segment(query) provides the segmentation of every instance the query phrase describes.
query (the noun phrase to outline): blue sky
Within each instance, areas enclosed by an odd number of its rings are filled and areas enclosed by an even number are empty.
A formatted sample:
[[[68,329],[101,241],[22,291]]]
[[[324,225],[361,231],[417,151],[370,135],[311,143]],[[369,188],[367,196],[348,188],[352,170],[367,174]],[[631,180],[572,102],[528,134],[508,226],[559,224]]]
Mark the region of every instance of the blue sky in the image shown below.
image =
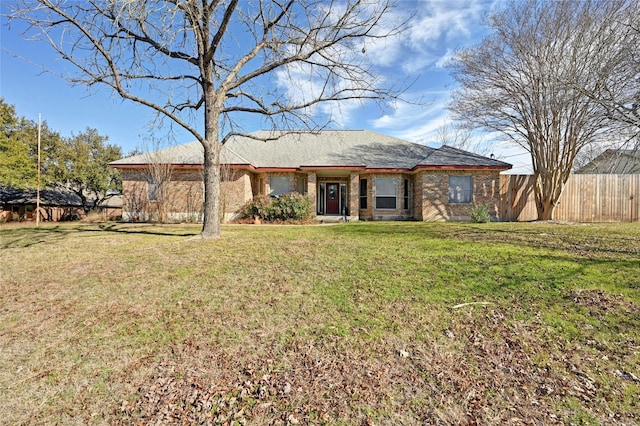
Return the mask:
[[[408,0],[399,3],[402,9],[417,11],[410,29],[402,37],[366,47],[367,58],[376,64],[384,78],[389,80],[409,78],[416,81],[404,95],[412,99],[421,99],[427,105],[394,104],[382,111],[372,105],[344,105],[339,114],[339,127],[347,129],[368,129],[415,142],[438,146],[437,129],[449,121],[446,105],[455,86],[444,65],[456,50],[476,44],[486,32],[483,22],[485,15],[500,4],[500,0]],[[73,87],[59,76],[43,71],[43,67],[63,74],[71,69],[63,60],[57,59],[48,45],[23,39],[18,25],[6,26],[3,18],[0,42],[0,95],[7,103],[15,105],[18,115],[37,121],[39,112],[51,128],[66,136],[82,131],[87,127],[96,128],[100,134],[108,136],[110,142],[120,145],[125,153],[135,148],[144,146],[152,129],[150,123],[155,115],[147,108],[119,99],[105,89],[88,89],[83,86]],[[514,172],[527,172],[528,157],[511,145],[494,139],[491,150],[497,157],[514,165]],[[191,141],[194,137],[178,129],[174,135],[176,144]],[[248,129],[255,130],[250,123],[245,123]]]

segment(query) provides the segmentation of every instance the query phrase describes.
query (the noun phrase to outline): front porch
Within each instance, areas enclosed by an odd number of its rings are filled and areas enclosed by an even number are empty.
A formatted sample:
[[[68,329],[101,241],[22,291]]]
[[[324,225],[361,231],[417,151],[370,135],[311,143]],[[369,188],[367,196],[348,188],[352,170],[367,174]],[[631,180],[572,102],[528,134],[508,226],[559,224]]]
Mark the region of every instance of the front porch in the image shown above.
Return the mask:
[[[352,173],[348,170],[340,171],[332,170],[323,172],[324,171],[309,172],[307,180],[308,184],[308,196],[312,203],[312,209],[316,214],[316,220],[321,222],[328,223],[344,221],[359,221],[358,198],[358,191],[359,173]]]

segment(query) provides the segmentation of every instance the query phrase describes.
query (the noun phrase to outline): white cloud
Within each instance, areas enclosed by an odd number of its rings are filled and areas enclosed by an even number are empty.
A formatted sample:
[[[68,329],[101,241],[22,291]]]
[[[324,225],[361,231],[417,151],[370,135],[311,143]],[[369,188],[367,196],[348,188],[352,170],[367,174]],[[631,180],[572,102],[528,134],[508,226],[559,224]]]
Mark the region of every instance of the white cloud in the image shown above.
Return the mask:
[[[408,140],[421,143],[437,143],[437,130],[451,121],[447,107],[450,97],[450,86],[453,82],[444,68],[457,49],[468,47],[479,42],[485,28],[481,24],[486,14],[496,7],[490,0],[419,0],[411,5],[417,10],[415,17],[400,46],[393,44],[386,46],[395,66],[393,77],[401,79],[400,72],[407,76],[417,76],[415,91],[421,91],[423,96],[432,103],[426,106],[399,103],[390,106],[390,111],[384,115],[369,121],[376,130]],[[382,55],[382,48],[376,55]]]
[[[415,12],[408,29],[400,35],[370,40],[358,46],[359,50],[365,49],[367,59],[374,65],[384,67],[394,67],[399,65],[406,73],[413,73],[440,61],[442,49],[451,50],[451,46],[468,45],[481,19],[487,10],[487,6],[484,0],[420,0],[411,2],[407,1],[399,4],[410,6],[389,14],[376,33],[383,34],[406,20]]]
[[[473,34],[475,28],[486,10],[482,2],[478,0],[451,0],[447,1],[439,0],[424,0],[419,2],[417,21],[412,27],[411,36],[411,43],[418,49],[430,44],[467,38]]]
[[[398,62],[405,49],[401,38],[397,35],[378,38],[370,38],[354,48],[339,44],[334,45],[328,55],[329,59],[316,55],[310,59],[318,64],[331,65],[332,60],[356,65],[350,70],[333,70],[338,73],[328,79],[328,68],[297,62],[275,72],[275,84],[291,104],[301,105],[318,98],[324,93],[343,90],[350,91],[349,95],[356,95],[360,90],[364,94],[370,94],[371,88],[380,87],[388,77],[381,74],[376,76],[374,70],[370,70],[370,65],[388,67]],[[354,115],[370,102],[357,99],[350,99],[337,102],[322,102],[308,107],[306,113],[322,120],[330,119],[337,127],[346,127],[352,120]],[[389,33],[394,33],[397,26],[407,18],[406,11],[388,13],[381,22],[373,35],[382,36]],[[345,3],[336,2],[322,12],[335,19],[345,12]],[[364,14],[370,13],[373,17],[379,12],[380,4],[374,0],[361,4],[365,10]],[[359,76],[353,71],[357,68],[364,72]]]
[[[404,54],[404,48],[402,39],[398,37],[388,37],[390,38],[378,39],[373,39],[362,44],[362,48],[366,55],[367,60],[374,65],[384,67],[389,67],[397,63],[397,62]]]
[[[447,50],[444,55],[441,56],[435,63],[435,65],[439,68],[445,68],[448,62],[452,59],[455,54],[455,52],[451,49],[447,49]]]
[[[319,67],[315,67],[304,63],[294,63],[285,68],[275,72],[276,85],[283,93],[290,105],[304,105],[308,103],[313,104],[306,108],[305,113],[321,121],[329,120],[339,127],[345,127],[357,111],[362,109],[365,101],[356,98],[339,101],[325,101],[317,103],[316,99],[344,90],[356,93],[361,90],[365,93],[368,82],[349,79],[339,79],[329,84],[336,84],[331,88],[326,84],[327,78],[327,71]]]
[[[405,55],[406,49],[406,41],[407,33],[411,31],[410,27],[407,32],[380,37],[387,34],[392,34],[396,32],[396,28],[400,26],[410,18],[410,10],[390,11],[379,24],[378,28],[371,34],[375,37],[369,38],[358,46],[358,50],[364,52],[366,58],[372,65],[384,67],[394,66]]]
[[[448,112],[443,98],[426,105],[420,105],[403,102],[397,102],[390,106],[391,112],[375,119],[370,120],[371,126],[377,130],[397,137],[403,139],[419,143],[426,143],[434,141],[435,130],[447,122]]]
[[[443,68],[458,48],[469,46],[479,41],[482,17],[494,7],[485,0],[420,0],[409,3],[409,7],[390,15],[379,31],[383,31],[393,27],[394,23],[416,10],[416,14],[410,28],[400,37],[392,37],[369,41],[352,51],[341,50],[337,53],[349,58],[360,57],[378,68],[379,72],[390,82],[415,79],[414,93],[405,93],[404,99],[422,99],[415,104],[398,102],[387,106],[387,112],[380,116],[380,112],[371,101],[354,100],[316,105],[308,110],[318,117],[330,118],[340,128],[358,128],[369,127],[381,132],[419,143],[437,143],[437,129],[451,121],[447,108],[452,80]],[[320,91],[324,81],[304,66],[291,68],[276,74],[278,87],[285,91],[287,98],[299,101],[309,99]],[[424,105],[424,98],[429,104]]]
[[[457,48],[468,46],[477,41],[477,31],[484,16],[493,6],[484,0],[421,0],[416,3],[416,15],[413,19],[411,26],[403,41],[403,46],[405,50],[402,61],[402,69],[409,74],[417,73],[434,65],[441,69]]]

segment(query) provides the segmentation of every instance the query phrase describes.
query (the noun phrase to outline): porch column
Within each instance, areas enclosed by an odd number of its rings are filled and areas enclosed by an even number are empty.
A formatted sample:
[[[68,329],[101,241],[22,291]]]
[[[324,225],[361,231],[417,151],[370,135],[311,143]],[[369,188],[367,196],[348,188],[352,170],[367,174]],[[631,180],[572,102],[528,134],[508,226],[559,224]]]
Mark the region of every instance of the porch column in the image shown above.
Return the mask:
[[[357,173],[351,173],[349,176],[348,203],[349,205],[349,221],[359,221],[359,179],[360,175]]]
[[[315,172],[308,172],[307,179],[307,195],[310,201],[310,208],[312,216],[315,217],[317,214],[317,176]]]

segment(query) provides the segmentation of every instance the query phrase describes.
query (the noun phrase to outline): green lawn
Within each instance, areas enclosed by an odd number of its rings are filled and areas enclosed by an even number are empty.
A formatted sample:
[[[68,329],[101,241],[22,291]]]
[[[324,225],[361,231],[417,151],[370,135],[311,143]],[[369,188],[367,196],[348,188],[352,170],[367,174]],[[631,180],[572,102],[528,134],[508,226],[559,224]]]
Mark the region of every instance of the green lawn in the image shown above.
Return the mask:
[[[197,225],[71,224],[35,227],[0,226],[0,402],[1,424],[153,424],[159,423],[262,424],[640,424],[640,224],[577,225],[546,223],[437,224],[411,223],[355,223],[315,226],[224,226],[222,240],[206,241],[190,238],[200,232]]]

